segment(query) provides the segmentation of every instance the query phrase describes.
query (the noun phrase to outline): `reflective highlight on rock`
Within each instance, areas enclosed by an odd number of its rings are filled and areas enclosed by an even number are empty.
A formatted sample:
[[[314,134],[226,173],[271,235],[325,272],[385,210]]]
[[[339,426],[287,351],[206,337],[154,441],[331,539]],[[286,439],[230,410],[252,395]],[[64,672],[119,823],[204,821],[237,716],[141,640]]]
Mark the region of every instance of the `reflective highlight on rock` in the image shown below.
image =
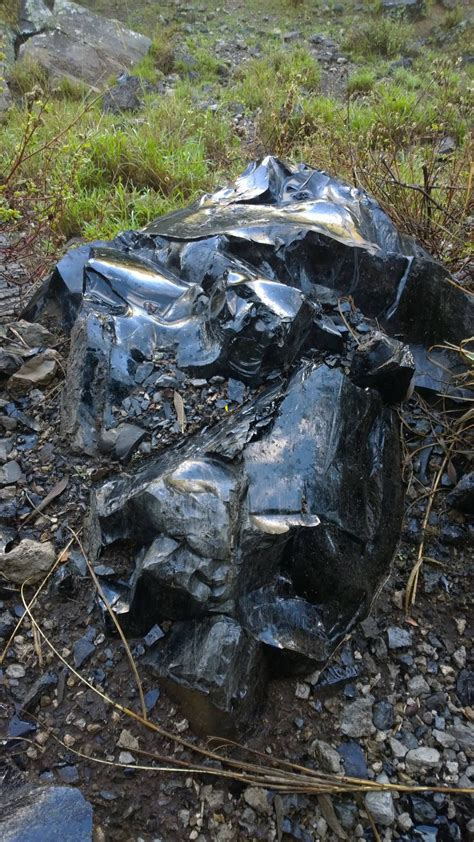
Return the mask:
[[[109,564],[116,547],[127,542],[130,578],[104,583],[104,593],[129,635],[141,635],[169,620],[172,628],[147,652],[146,663],[180,701],[193,726],[201,732],[231,734],[246,728],[260,703],[268,678],[320,669],[340,641],[367,612],[387,574],[400,532],[403,496],[398,421],[392,405],[404,399],[413,385],[457,394],[448,379],[453,360],[440,349],[427,353],[430,345],[458,342],[468,333],[473,304],[443,269],[410,239],[399,234],[381,208],[365,193],[304,165],[292,168],[269,156],[249,166],[235,184],[148,225],[142,232],[124,232],[111,243],[97,243],[69,252],[27,310],[30,320],[46,309],[58,311],[72,335],[62,415],[63,432],[75,449],[103,453],[126,463],[154,426],[137,394],[182,383],[229,379],[228,395],[236,404],[219,423],[185,436],[185,407],[179,394],[173,404],[180,413],[181,440],[121,473],[94,489],[86,530],[89,553]]]

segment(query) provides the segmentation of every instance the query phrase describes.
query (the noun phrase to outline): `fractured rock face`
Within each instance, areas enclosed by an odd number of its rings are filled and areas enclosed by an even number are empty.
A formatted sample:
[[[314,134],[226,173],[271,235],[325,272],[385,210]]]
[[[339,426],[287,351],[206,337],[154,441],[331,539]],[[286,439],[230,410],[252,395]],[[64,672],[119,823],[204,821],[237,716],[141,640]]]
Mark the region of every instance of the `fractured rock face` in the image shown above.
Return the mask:
[[[232,736],[235,732],[235,722],[248,722],[256,712],[258,704],[263,700],[267,677],[263,651],[254,641],[250,640],[237,622],[227,616],[216,616],[197,621],[180,622],[175,624],[171,633],[153,649],[144,662],[160,680],[172,697],[181,703],[195,730],[203,735],[216,734]]]
[[[139,367],[145,362],[158,372],[163,354],[174,354],[177,366],[190,377],[229,376],[253,385],[265,380],[271,372],[284,372],[306,350],[354,355],[353,378],[356,383],[381,390],[386,401],[398,401],[407,393],[416,362],[415,385],[452,395],[456,390],[450,381],[460,363],[458,356],[429,346],[460,342],[470,331],[474,315],[472,297],[450,282],[448,273],[409,238],[401,236],[379,206],[364,193],[303,165],[293,169],[270,157],[250,166],[234,186],[205,197],[191,208],[161,217],[141,232],[122,233],[113,243],[97,243],[70,251],[59,263],[49,282],[26,312],[31,320],[46,306],[59,308],[62,320],[72,331],[72,343],[63,408],[63,429],[77,450],[96,453],[101,432],[117,425],[115,408],[135,390]],[[368,341],[356,352],[343,307],[354,322],[355,334]],[[397,339],[384,337],[379,326]],[[339,303],[349,295],[352,303]]]
[[[54,378],[58,370],[58,353],[52,349],[48,349],[43,352],[27,360],[8,380],[7,387],[11,394],[18,397],[26,394],[34,388],[43,387],[49,384]]]
[[[86,535],[91,558],[103,554],[106,566],[118,543],[127,547],[130,579],[104,583],[106,598],[130,634],[142,634],[168,620],[174,625],[147,652],[147,663],[181,701],[193,726],[202,731],[227,734],[245,727],[263,693],[267,676],[311,672],[323,665],[345,634],[366,614],[388,572],[400,533],[403,496],[397,415],[389,405],[403,399],[411,386],[416,362],[415,385],[446,390],[446,369],[427,361],[431,344],[460,341],[468,332],[473,304],[446,272],[408,238],[402,237],[377,204],[367,195],[304,165],[292,168],[270,157],[251,165],[235,185],[154,222],[141,232],[126,232],[111,243],[97,243],[68,252],[25,313],[30,320],[45,310],[58,313],[72,335],[63,403],[62,432],[75,450],[109,453],[126,461],[147,430],[148,462],[108,480],[92,492]],[[239,405],[217,423],[186,436],[183,404],[179,424],[181,438],[157,453],[150,394],[188,382],[201,385],[227,378]],[[173,424],[170,405],[163,424]],[[175,411],[183,399],[175,392]]]
[[[139,549],[132,579],[127,624],[140,634],[161,620],[179,620],[179,631],[159,642],[147,662],[154,664],[157,674],[175,680],[171,665],[186,663],[186,684],[194,700],[197,690],[210,696],[205,703],[218,708],[213,727],[227,733],[256,706],[247,697],[261,697],[261,678],[244,691],[248,702],[243,708],[214,698],[213,690],[202,691],[201,682],[216,683],[212,660],[201,661],[209,645],[202,636],[203,618],[229,616],[247,653],[264,651],[269,672],[279,675],[313,670],[318,663],[325,662],[339,641],[368,610],[375,591],[383,580],[400,531],[402,496],[397,418],[374,391],[357,388],[340,370],[306,362],[295,371],[287,386],[275,385],[213,429],[175,446],[140,471],[105,482],[93,495],[88,531],[89,548],[93,554],[123,538]],[[185,710],[192,723],[210,719],[193,705]],[[191,681],[191,659],[199,680]]]

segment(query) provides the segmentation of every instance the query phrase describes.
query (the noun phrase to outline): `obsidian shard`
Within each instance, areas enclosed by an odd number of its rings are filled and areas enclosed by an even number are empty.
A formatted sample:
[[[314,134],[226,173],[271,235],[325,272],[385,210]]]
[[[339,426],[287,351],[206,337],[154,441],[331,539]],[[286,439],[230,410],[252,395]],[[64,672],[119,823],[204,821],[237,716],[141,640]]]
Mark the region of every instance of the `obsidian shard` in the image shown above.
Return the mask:
[[[464,339],[472,322],[472,304],[462,290],[451,283],[447,272],[409,239],[401,236],[379,206],[367,195],[303,164],[295,169],[269,157],[250,166],[236,183],[186,209],[159,219],[140,232],[126,232],[111,243],[97,243],[68,252],[27,312],[31,319],[46,307],[58,309],[72,335],[63,408],[63,430],[76,450],[107,453],[126,462],[148,428],[138,409],[131,425],[116,417],[117,405],[133,405],[137,385],[151,391],[169,378],[160,372],[161,360],[172,358],[181,378],[227,378],[247,385],[248,399],[219,422],[151,455],[142,466],[118,473],[93,491],[86,532],[91,555],[109,557],[119,542],[131,549],[130,577],[113,586],[104,582],[107,597],[129,634],[145,634],[154,624],[172,620],[171,630],[147,652],[146,664],[181,701],[196,730],[229,734],[245,727],[263,697],[268,678],[311,671],[325,662],[340,640],[368,610],[386,575],[399,537],[403,500],[397,419],[391,405],[403,399],[411,385],[417,359],[416,385],[445,391],[447,373],[426,352],[431,345]]]

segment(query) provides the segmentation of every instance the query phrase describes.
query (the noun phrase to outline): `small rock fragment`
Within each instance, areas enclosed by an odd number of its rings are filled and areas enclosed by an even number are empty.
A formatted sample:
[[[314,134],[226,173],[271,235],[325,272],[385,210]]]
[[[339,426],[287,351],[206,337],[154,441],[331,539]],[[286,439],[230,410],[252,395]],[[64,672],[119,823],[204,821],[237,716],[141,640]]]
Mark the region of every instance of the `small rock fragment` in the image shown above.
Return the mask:
[[[0,487],[12,485],[20,481],[24,476],[20,466],[16,461],[10,461],[1,466],[0,467]]]
[[[410,631],[396,626],[392,626],[387,629],[388,643],[389,649],[393,650],[401,648],[410,647],[412,644],[412,635]]]
[[[405,760],[408,771],[416,771],[424,769],[436,768],[440,762],[440,754],[438,750],[430,747],[421,747],[409,750],[406,755]]]
[[[49,542],[42,543],[31,539],[23,539],[17,546],[0,556],[0,569],[7,580],[20,585],[27,580],[31,585],[41,580],[50,569],[54,563],[56,556],[53,544]]]
[[[77,669],[88,659],[95,650],[94,644],[85,637],[83,637],[77,641],[74,645],[73,653],[74,655],[74,663]]]
[[[3,348],[0,348],[0,378],[8,377],[15,373],[22,365],[22,357],[18,354]]]
[[[55,343],[56,337],[45,327],[37,322],[31,323],[22,319],[7,326],[13,328],[16,334],[20,336],[23,341],[31,348],[36,347],[48,347]]]
[[[409,831],[413,825],[412,820],[408,812],[404,812],[399,815],[397,819],[397,823],[400,829],[404,832]]]
[[[341,758],[338,752],[327,743],[317,739],[311,743],[311,751],[314,755],[316,760],[321,766],[323,770],[331,773],[340,774],[341,770]]]
[[[394,720],[394,712],[393,707],[387,700],[381,700],[374,705],[373,714],[373,722],[376,728],[382,731],[388,730],[392,727]]]
[[[54,378],[58,370],[58,356],[57,352],[51,349],[47,350],[27,360],[8,380],[7,387],[11,395],[15,397],[20,397],[25,395],[34,388],[39,388],[48,385]]]
[[[117,746],[131,751],[137,750],[139,747],[139,741],[129,730],[123,729],[121,733],[117,742]]]
[[[302,682],[298,682],[296,686],[295,693],[295,697],[299,699],[304,700],[308,699],[310,694],[310,686],[307,684]]]
[[[13,679],[22,679],[25,675],[25,668],[20,664],[12,664],[7,667],[5,672],[8,678]]]
[[[246,803],[256,811],[261,814],[269,814],[271,810],[271,807],[268,801],[267,791],[258,787],[248,787],[244,792],[243,796]]]
[[[407,685],[409,693],[415,698],[417,698],[422,695],[426,695],[430,693],[430,688],[427,682],[422,675],[418,674],[409,680]]]
[[[454,508],[467,513],[474,514],[474,470],[469,473],[464,475],[451,492],[447,495],[446,500],[447,503]]]
[[[357,738],[370,735],[374,727],[372,723],[372,708],[374,699],[371,695],[365,698],[359,699],[347,706],[342,716],[340,730],[344,735]]]
[[[365,799],[365,803],[367,808],[370,812],[376,824],[379,824],[386,827],[391,826],[394,822],[396,818],[393,800],[393,796],[391,792],[382,792],[371,792],[366,794]]]

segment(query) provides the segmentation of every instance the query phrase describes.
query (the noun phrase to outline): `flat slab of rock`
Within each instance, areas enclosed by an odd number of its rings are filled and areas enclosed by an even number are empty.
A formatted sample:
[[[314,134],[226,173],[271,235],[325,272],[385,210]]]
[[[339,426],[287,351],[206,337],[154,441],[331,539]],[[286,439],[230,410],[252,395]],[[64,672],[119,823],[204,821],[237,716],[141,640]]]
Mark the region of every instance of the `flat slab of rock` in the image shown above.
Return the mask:
[[[19,336],[30,348],[37,347],[48,347],[56,341],[55,337],[47,328],[40,324],[28,322],[22,319],[9,325],[9,329],[14,331],[14,335]]]
[[[81,81],[93,86],[104,84],[110,76],[127,71],[144,57],[150,48],[151,42],[149,38],[126,28],[117,21],[105,18],[67,0],[55,0],[52,12],[42,3],[27,3],[23,15],[23,30],[28,33],[40,30],[26,41],[20,49],[20,60],[31,60],[39,63],[53,79],[67,77]]]
[[[415,749],[411,749],[407,754],[405,760],[407,768],[410,771],[415,772],[421,769],[427,769],[438,768],[440,761],[440,754],[437,749],[428,747],[422,747]]]

